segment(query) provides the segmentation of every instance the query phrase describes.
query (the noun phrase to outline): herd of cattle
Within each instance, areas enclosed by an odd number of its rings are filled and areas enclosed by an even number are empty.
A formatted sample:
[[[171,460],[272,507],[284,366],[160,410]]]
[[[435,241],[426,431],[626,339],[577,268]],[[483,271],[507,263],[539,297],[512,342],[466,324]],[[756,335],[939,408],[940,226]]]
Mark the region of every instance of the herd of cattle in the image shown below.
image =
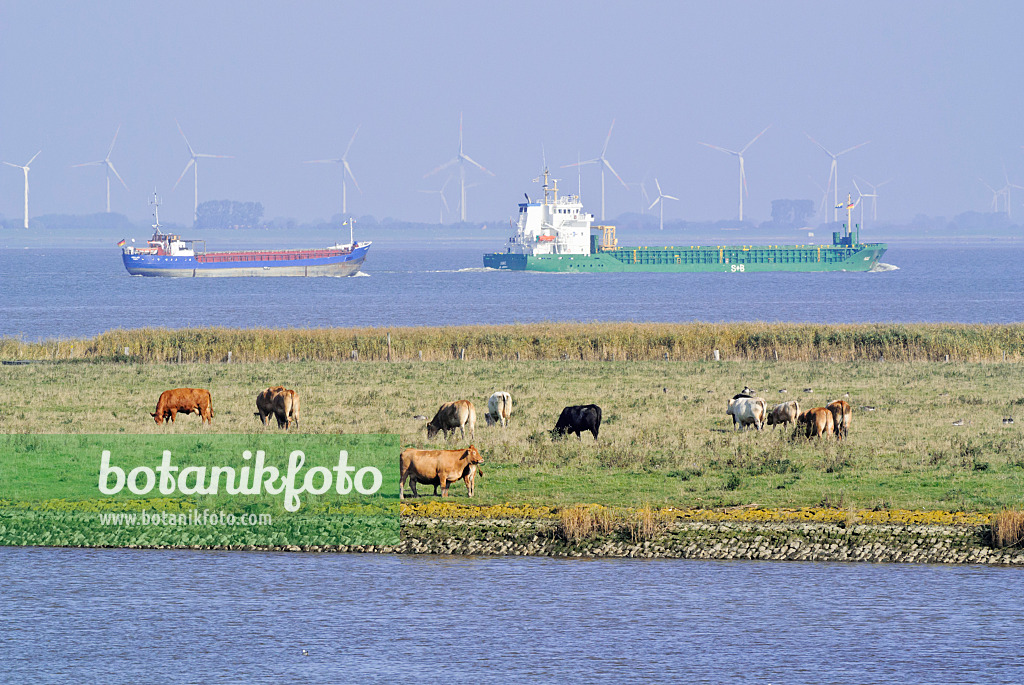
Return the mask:
[[[852,417],[852,408],[845,400],[837,400],[827,403],[825,407],[817,407],[801,412],[798,401],[794,400],[777,404],[769,411],[766,400],[754,396],[748,387],[728,401],[727,413],[732,416],[734,430],[752,425],[760,431],[766,424],[771,426],[793,424],[797,432],[802,428],[807,438],[835,435],[838,440],[847,437]]]
[[[748,388],[741,392],[728,401],[727,414],[732,416],[734,430],[752,425],[759,431],[766,425],[795,425],[794,436],[802,427],[807,438],[835,435],[839,439],[847,436],[852,414],[851,406],[842,399],[801,412],[797,400],[781,403],[768,410],[767,402]],[[461,480],[465,482],[470,498],[474,493],[476,475],[484,476],[480,466],[484,461],[474,445],[464,449],[444,450],[404,449],[400,455],[400,499],[404,500],[405,484],[408,479],[413,497],[418,497],[417,484],[434,485],[434,495],[448,496],[449,486]],[[177,414],[199,413],[202,423],[212,423],[213,413],[211,393],[205,389],[180,388],[161,392],[153,417],[157,424],[167,421],[174,423]],[[300,404],[298,392],[278,385],[260,391],[256,397],[256,415],[266,427],[272,415],[280,428],[288,429],[299,424]],[[427,439],[433,439],[440,431],[448,440],[458,429],[465,440],[467,427],[471,440],[475,440],[476,410],[470,400],[443,403],[426,427]],[[575,434],[580,439],[583,432],[590,432],[597,441],[602,415],[600,406],[589,404],[568,406],[563,409],[552,432],[557,435]],[[486,425],[507,427],[512,413],[512,396],[506,391],[497,391],[487,399]]]

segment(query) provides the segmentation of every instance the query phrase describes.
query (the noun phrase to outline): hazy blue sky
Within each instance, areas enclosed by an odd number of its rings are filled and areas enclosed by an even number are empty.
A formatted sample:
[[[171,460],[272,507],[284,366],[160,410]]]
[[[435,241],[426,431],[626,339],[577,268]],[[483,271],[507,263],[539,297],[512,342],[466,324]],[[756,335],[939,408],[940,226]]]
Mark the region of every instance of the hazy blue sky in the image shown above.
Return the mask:
[[[836,152],[870,139],[871,143],[839,159],[840,193],[853,192],[852,176],[889,184],[879,191],[879,220],[904,221],[919,213],[950,216],[966,210],[988,210],[992,195],[978,179],[1001,188],[1004,163],[1011,182],[1024,185],[1024,52],[1021,41],[1024,2],[441,2],[89,2],[0,2],[0,160],[23,164],[41,148],[30,174],[32,214],[102,212],[106,198],[102,168],[71,168],[72,164],[102,159],[119,124],[122,128],[111,159],[132,190],[112,187],[112,209],[136,218],[148,215],[147,198],[155,186],[164,198],[163,215],[178,222],[191,221],[192,175],[170,190],[190,157],[174,123],[177,118],[197,152],[234,155],[235,159],[200,159],[200,198],[263,201],[268,217],[324,218],[341,211],[340,166],[301,164],[305,160],[341,156],[357,124],[362,127],[348,157],[363,194],[349,188],[349,213],[436,222],[439,198],[416,191],[440,188],[444,176],[422,176],[457,153],[459,112],[465,115],[465,152],[497,176],[470,172],[469,220],[502,220],[512,215],[540,168],[542,144],[552,168],[598,155],[611,121],[617,120],[606,156],[626,181],[659,178],[665,192],[681,198],[667,205],[666,218],[717,219],[737,216],[737,159],[699,145],[698,140],[738,150],[770,123],[772,128],[745,154],[749,192],[744,213],[754,221],[768,218],[772,198],[820,199],[831,161],[804,133]],[[22,172],[4,165],[0,170],[0,213],[9,218],[22,215]],[[640,209],[639,191],[628,192],[608,177],[608,215]],[[600,212],[598,169],[584,167],[583,195],[589,209]],[[556,169],[564,187],[576,188],[575,169]],[[1014,209],[1024,218],[1024,191],[1015,191]],[[458,195],[454,180],[447,193],[454,218]]]

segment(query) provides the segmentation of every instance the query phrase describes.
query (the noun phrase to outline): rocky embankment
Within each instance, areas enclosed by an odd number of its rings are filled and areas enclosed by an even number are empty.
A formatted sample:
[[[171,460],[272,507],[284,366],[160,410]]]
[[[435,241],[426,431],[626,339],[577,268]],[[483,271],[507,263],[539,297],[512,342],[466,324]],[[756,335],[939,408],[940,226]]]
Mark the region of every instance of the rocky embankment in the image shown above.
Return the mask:
[[[810,561],[850,561],[904,563],[950,563],[1024,565],[1024,550],[1017,548],[994,549],[989,543],[989,526],[883,525],[809,523],[673,522],[643,540],[622,531],[573,541],[564,536],[558,521],[519,519],[462,519],[402,517],[402,542],[398,547],[374,550],[406,554],[502,555],[564,557],[746,559]]]

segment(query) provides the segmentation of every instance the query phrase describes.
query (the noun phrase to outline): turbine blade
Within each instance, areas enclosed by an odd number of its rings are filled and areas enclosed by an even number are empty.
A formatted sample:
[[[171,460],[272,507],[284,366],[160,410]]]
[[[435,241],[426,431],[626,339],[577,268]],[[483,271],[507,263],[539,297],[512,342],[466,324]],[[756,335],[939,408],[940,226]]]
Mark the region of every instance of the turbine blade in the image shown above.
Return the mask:
[[[357,126],[357,127],[351,138],[344,154],[343,159],[347,158],[347,155],[352,145],[361,126],[361,124]]]
[[[181,127],[179,122],[175,119],[177,127],[178,127],[179,131],[187,145],[190,155],[194,157],[195,155],[194,151],[186,137]]]
[[[495,174],[478,163],[469,157],[468,155],[462,154],[461,157],[481,170],[492,176],[495,176]]]
[[[758,139],[770,128],[771,128],[771,124],[770,124],[749,142],[740,152],[744,152]]]
[[[669,199],[679,201],[679,198],[669,195],[663,195],[662,197],[665,199]]]
[[[23,166],[28,167],[31,165],[31,164],[38,156],[41,152],[41,150],[40,150],[34,155],[33,155],[31,159]]]
[[[71,165],[71,168],[75,168],[89,166],[100,166],[106,164],[106,160],[101,160],[97,161],[89,162],[79,164]]]
[[[311,160],[302,162],[306,164],[313,163],[340,163],[344,161],[339,158],[336,159],[327,159]]]
[[[602,158],[607,150],[607,149],[615,122],[615,119],[613,119],[602,150]]]
[[[119,133],[120,126],[119,124],[116,131],[106,157],[108,160],[111,155]]]
[[[184,177],[189,169],[193,166],[195,162],[194,159],[190,159],[186,165],[183,171],[174,185],[172,191],[177,188],[181,181]]]
[[[611,171],[624,187],[628,190],[628,186],[619,175],[615,171],[608,160],[602,158],[604,165]]]
[[[195,153],[193,157],[212,158],[235,158],[232,156],[224,155],[220,155],[201,153]]]
[[[3,163],[9,166],[16,168],[24,168],[19,165],[5,161]]]
[[[659,196],[661,196],[662,195],[662,191],[660,187],[660,184],[657,178],[655,178],[656,186],[657,187]]]
[[[829,156],[833,157],[832,153],[817,141],[805,132],[805,135],[816,145]]]
[[[840,152],[835,155],[837,157],[859,148],[871,142],[866,140],[865,142],[846,149]]]
[[[734,155],[739,156],[740,152],[735,151],[724,148],[706,143],[702,142],[698,142],[698,144],[704,145],[708,147],[725,153]]]
[[[437,167],[431,171],[424,175],[424,178],[428,177],[438,172],[455,164],[459,161],[459,158],[453,158],[453,159]]]
[[[361,189],[355,178],[347,161],[342,162],[344,170],[356,186],[361,195],[362,193]]]
[[[113,172],[115,176],[122,184],[126,190],[130,190],[129,189],[125,182],[114,167],[111,161],[106,161],[106,166]]]
[[[593,159],[585,161],[563,165],[559,168],[565,168],[582,166],[589,164],[598,163],[602,160],[598,159]]]
[[[648,207],[648,210],[653,209],[658,203],[662,199],[660,195],[659,197],[655,199],[653,203]]]

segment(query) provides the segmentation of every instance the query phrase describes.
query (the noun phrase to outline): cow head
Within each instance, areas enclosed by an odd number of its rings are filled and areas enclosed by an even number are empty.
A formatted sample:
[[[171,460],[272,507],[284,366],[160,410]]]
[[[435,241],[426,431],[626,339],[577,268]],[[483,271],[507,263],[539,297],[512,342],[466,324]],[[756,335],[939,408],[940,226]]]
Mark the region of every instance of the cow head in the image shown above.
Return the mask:
[[[464,452],[460,459],[460,460],[467,460],[467,464],[482,464],[483,460],[478,450],[471,444]]]
[[[154,419],[156,423],[158,425],[162,424],[163,420],[163,414],[159,415],[156,413],[151,413],[151,415]]]
[[[427,434],[427,439],[432,440],[436,435],[439,431],[441,429],[432,422],[428,422],[425,427]]]

